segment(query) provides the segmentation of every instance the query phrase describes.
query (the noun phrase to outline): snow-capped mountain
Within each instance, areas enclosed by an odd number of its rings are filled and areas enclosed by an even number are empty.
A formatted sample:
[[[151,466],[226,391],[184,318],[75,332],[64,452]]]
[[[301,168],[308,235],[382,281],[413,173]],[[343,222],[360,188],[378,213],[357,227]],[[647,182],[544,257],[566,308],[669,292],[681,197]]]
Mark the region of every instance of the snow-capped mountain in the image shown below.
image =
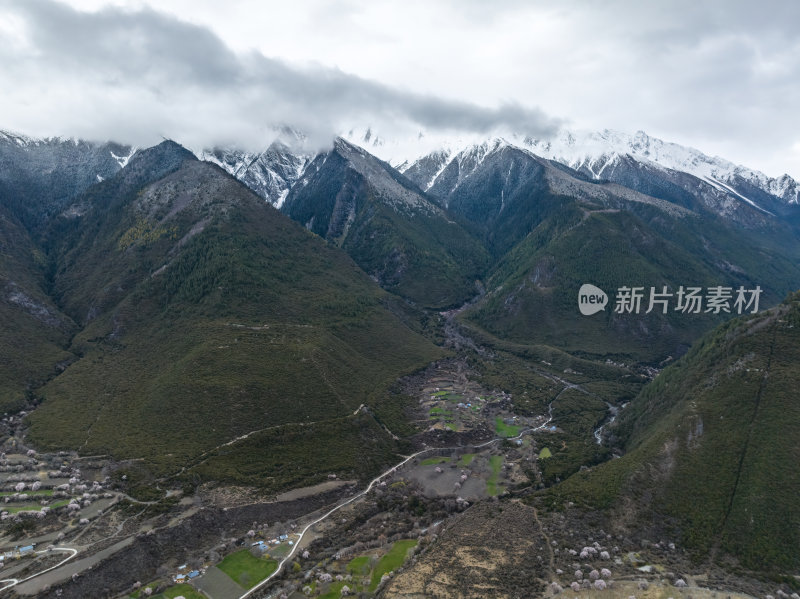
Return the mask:
[[[353,129],[345,137],[387,161],[426,190],[432,189],[452,161],[458,161],[460,177],[464,177],[484,159],[500,147],[514,147],[570,167],[592,180],[615,182],[663,199],[673,200],[675,194],[705,195],[704,203],[717,206],[718,211],[729,215],[736,211],[738,203],[745,203],[765,214],[774,214],[800,202],[800,185],[787,174],[775,178],[718,157],[711,157],[695,149],[655,138],[640,131],[633,135],[609,130],[599,132],[563,131],[553,139],[539,140],[513,134],[487,139],[474,134],[452,138],[420,133],[414,138],[385,139],[369,129]],[[655,182],[654,177],[667,181]]]
[[[516,150],[563,166],[589,181],[614,183],[639,193],[694,210],[700,208],[751,226],[763,224],[762,220],[792,214],[800,204],[800,184],[787,174],[776,178],[718,157],[711,157],[698,150],[652,137],[643,132],[629,134],[608,130],[597,132],[563,131],[550,140],[534,139],[511,133],[503,137],[487,137],[481,134],[465,134],[453,137],[421,132],[411,136],[383,136],[369,128],[354,128],[341,137],[384,161],[426,191],[439,198],[442,205],[448,206],[447,196],[491,157],[494,171],[503,169],[498,152]],[[135,147],[113,143],[99,144],[79,140],[55,138],[39,139],[17,134],[0,132],[0,159],[6,173],[25,171],[38,186],[49,179],[47,197],[56,194],[49,203],[59,205],[92,183],[105,179],[124,166],[136,151]],[[308,146],[303,135],[292,129],[276,130],[274,139],[261,151],[248,151],[232,147],[193,150],[198,158],[215,163],[278,208],[282,207],[293,186],[303,178],[320,149]],[[519,160],[521,155],[508,151],[503,154]],[[505,168],[511,175],[512,163]]]
[[[7,203],[17,205],[27,222],[39,222],[47,215],[57,212],[90,186],[112,176],[125,166],[136,151],[136,147],[110,142],[98,143],[75,139],[66,139],[57,137],[41,139],[13,133],[0,131],[0,195]]]
[[[216,164],[238,179],[262,197],[278,208],[282,206],[292,186],[302,175],[316,153],[306,148],[302,135],[292,131],[287,131],[277,138],[263,152],[248,152],[233,148],[202,149],[194,152],[199,159],[208,161]]]
[[[138,147],[110,142],[100,144],[81,139],[56,137],[44,138],[37,138],[6,131],[0,131],[0,145],[9,148],[15,148],[22,151],[30,151],[60,148],[75,148],[75,151],[85,153],[87,149],[102,148],[102,154],[106,152],[118,164],[119,168],[123,168],[136,152]]]
[[[738,165],[719,157],[711,157],[693,148],[660,140],[640,131],[632,135],[610,130],[598,132],[578,132],[562,131],[555,139],[549,140],[524,139],[523,144],[536,154],[555,160],[599,179],[604,177],[605,171],[621,158],[627,155],[637,160],[664,168],[693,175],[726,192],[740,194],[735,188],[744,183],[789,203],[797,204],[800,190],[796,181],[786,174],[776,178],[770,177],[759,171]],[[747,202],[746,196],[739,196]]]

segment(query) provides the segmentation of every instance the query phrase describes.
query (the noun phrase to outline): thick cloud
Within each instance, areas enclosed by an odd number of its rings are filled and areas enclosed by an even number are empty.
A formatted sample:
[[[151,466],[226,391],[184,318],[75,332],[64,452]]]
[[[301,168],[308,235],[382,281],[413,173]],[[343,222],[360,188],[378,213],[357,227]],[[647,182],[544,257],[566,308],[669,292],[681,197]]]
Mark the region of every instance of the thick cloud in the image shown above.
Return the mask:
[[[324,139],[331,133],[369,124],[384,137],[437,128],[481,132],[496,128],[545,137],[558,122],[546,115],[568,118],[574,128],[639,130],[778,175],[787,172],[800,178],[800,16],[800,3],[781,0],[675,0],[668,2],[569,0],[556,3],[544,0],[403,0],[293,0],[62,0],[70,6],[42,0],[0,0],[0,126],[41,135],[62,134],[120,138],[146,143],[167,135],[197,146],[214,141],[262,145],[271,124],[291,124]],[[135,3],[143,8],[133,11],[122,7]]]
[[[256,52],[236,53],[211,30],[147,8],[132,11],[110,6],[88,13],[49,0],[7,0],[0,4],[0,18],[13,25],[0,30],[0,87],[4,90],[0,104],[0,125],[40,135],[64,134],[96,138],[113,138],[146,145],[167,136],[195,146],[217,143],[263,144],[266,132],[275,126],[290,125],[306,131],[321,144],[349,124],[370,123],[389,129],[404,126],[484,132],[508,128],[540,137],[554,133],[558,123],[538,109],[510,102],[491,108],[414,93],[322,66],[296,67]]]

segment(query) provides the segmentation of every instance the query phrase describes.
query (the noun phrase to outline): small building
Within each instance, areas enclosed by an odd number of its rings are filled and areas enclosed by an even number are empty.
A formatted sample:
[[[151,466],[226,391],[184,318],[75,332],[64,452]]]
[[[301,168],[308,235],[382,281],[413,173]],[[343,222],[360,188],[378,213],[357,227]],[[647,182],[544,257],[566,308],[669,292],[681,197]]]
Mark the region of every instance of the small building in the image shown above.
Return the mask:
[[[200,572],[196,570],[194,570],[188,573],[188,579],[193,579],[199,576],[200,576]]]

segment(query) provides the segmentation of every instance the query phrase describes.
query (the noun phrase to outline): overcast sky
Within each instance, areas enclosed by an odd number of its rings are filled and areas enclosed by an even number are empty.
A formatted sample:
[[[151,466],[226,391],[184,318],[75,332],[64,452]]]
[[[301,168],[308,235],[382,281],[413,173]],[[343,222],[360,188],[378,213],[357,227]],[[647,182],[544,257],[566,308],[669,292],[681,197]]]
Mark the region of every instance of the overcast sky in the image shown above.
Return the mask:
[[[229,142],[254,147],[270,136],[271,126],[285,124],[301,128],[319,140],[352,126],[369,124],[380,131],[435,130],[480,132],[513,131],[539,137],[551,135],[559,128],[638,130],[777,175],[787,172],[800,179],[800,2],[592,1],[557,2],[454,0],[355,1],[173,0],[126,2],[95,0],[0,0],[0,128],[35,135],[72,135],[147,145],[168,136],[193,147]]]

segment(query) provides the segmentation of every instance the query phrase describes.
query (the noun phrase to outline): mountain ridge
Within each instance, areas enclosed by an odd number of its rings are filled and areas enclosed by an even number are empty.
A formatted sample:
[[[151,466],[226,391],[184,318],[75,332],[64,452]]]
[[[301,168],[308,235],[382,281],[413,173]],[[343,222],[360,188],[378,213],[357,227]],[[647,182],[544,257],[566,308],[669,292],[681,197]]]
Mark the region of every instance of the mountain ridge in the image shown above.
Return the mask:
[[[369,135],[357,128],[348,133],[347,138],[355,143],[359,143],[403,172],[427,164],[426,170],[430,175],[431,165],[441,167],[442,161],[449,161],[471,148],[502,143],[528,150],[541,157],[553,160],[582,172],[596,180],[603,179],[604,171],[617,160],[627,156],[641,163],[690,175],[726,194],[758,205],[747,197],[748,190],[756,190],[786,204],[797,205],[800,197],[800,186],[788,173],[777,177],[770,177],[761,172],[718,157],[711,157],[696,149],[652,137],[641,131],[633,135],[607,129],[602,131],[575,131],[563,130],[552,139],[542,140],[526,137],[513,133],[492,137],[473,135],[453,138],[433,135],[428,140],[423,136],[415,146],[414,140],[386,140],[368,130]],[[436,175],[429,179],[426,189],[431,187]]]
[[[284,430],[313,425],[330,437],[343,439],[319,469],[313,468],[300,435],[271,462],[259,461],[259,472],[248,469],[250,444],[274,442],[272,437],[254,434],[247,445],[233,445],[221,456],[193,471],[193,477],[279,488],[323,479],[331,469],[366,477],[391,457],[398,446],[374,417],[357,412],[361,404],[369,406],[372,414],[391,413],[388,387],[399,377],[436,359],[442,351],[409,327],[390,309],[391,299],[355,265],[345,253],[304,230],[218,166],[204,162],[173,141],[141,151],[114,176],[93,186],[74,201],[81,209],[63,211],[51,225],[52,294],[78,325],[73,337],[61,340],[69,364],[31,392],[37,407],[29,416],[29,437],[41,447],[104,453],[119,459],[141,459],[140,476],[172,474],[215,447],[262,429]],[[361,443],[375,444],[375,454],[357,464],[345,456]],[[283,465],[291,462],[299,468],[282,471]]]

